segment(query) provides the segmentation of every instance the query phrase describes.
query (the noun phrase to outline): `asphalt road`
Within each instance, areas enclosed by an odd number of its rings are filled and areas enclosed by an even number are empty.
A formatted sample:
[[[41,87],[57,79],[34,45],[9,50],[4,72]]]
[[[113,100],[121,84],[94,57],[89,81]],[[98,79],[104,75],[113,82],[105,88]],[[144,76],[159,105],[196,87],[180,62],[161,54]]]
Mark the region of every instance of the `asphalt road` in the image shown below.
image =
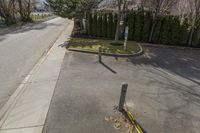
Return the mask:
[[[46,51],[51,47],[64,28],[68,25],[68,20],[66,19],[60,18],[56,18],[45,22],[29,26],[26,26],[16,31],[14,31],[8,34],[2,35],[0,37],[0,108],[1,108],[16,89],[20,83],[22,81],[37,62],[43,54]]]
[[[67,52],[63,64],[60,75],[50,107],[43,133],[66,133],[64,132],[74,133],[129,133],[128,129],[123,125],[117,130],[113,127],[115,123],[114,121],[106,121],[105,117],[113,116],[111,118],[117,119],[113,110],[113,105],[118,105],[121,87],[121,83],[125,81],[128,83],[128,88],[126,102],[130,110],[134,115],[136,119],[147,133],[199,133],[200,129],[200,50],[195,50],[185,49],[185,50],[165,48],[145,47],[145,55],[136,58],[124,59],[118,59],[111,57],[102,57],[103,64],[98,63],[98,56],[87,54],[72,52]]]

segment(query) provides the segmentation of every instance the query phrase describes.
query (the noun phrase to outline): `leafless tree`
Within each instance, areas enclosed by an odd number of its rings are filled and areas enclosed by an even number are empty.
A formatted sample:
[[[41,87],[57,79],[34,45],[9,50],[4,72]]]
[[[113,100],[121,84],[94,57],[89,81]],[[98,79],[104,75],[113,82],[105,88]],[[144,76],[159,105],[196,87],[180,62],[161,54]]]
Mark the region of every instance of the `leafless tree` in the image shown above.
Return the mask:
[[[136,7],[140,8],[144,8],[144,6],[145,0],[131,0],[135,3]]]
[[[200,20],[200,0],[188,0],[189,18],[188,16],[191,26],[189,40],[188,45],[191,46],[192,44],[192,40],[194,35],[195,29],[199,26]]]
[[[152,40],[153,34],[156,26],[157,20],[159,16],[163,15],[170,10],[172,6],[176,4],[179,1],[177,0],[149,0],[148,2],[149,8],[153,13],[153,22],[150,34],[149,41],[150,43]]]
[[[15,12],[16,7],[15,4],[16,6],[16,1],[14,0],[1,0],[0,5],[0,16],[3,17],[6,23],[7,24],[11,24],[16,23]]]
[[[31,6],[32,2],[31,0],[1,0],[0,5],[0,16],[4,18],[5,22],[5,23],[9,25],[10,24],[16,23],[19,19],[19,15],[20,15],[21,21],[30,21],[31,19],[30,20],[30,15],[32,8]]]
[[[117,10],[117,17],[118,15],[117,19],[117,23],[116,27],[115,38],[114,43],[118,44],[119,42],[119,41],[120,30],[121,32],[120,27],[121,18],[123,14],[125,11],[126,10],[128,10],[128,6],[127,8],[128,4],[133,0],[116,0]]]
[[[181,25],[183,24],[184,20],[188,15],[189,10],[188,9],[189,4],[188,0],[179,0],[179,2],[177,4],[178,13],[180,17]]]
[[[121,31],[120,29],[120,25],[121,19],[126,11],[130,9],[127,7],[131,5],[132,6],[134,5],[139,6],[143,6],[144,0],[111,0],[107,2],[113,5],[113,6],[117,11],[117,17],[118,15],[117,19],[117,23],[116,27],[115,38],[114,43],[118,44],[119,43],[119,39],[120,31]]]
[[[30,21],[31,20],[30,16],[32,7],[31,6],[32,3],[31,0],[17,0],[19,6],[19,10],[21,21],[25,21],[23,22]]]

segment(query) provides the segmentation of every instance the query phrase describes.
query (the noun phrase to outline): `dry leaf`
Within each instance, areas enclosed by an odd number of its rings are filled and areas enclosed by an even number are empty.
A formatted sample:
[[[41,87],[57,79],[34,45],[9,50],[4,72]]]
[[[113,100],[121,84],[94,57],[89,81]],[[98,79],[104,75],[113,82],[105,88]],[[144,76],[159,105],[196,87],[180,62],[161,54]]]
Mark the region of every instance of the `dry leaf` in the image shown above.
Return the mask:
[[[130,124],[126,123],[125,127],[128,128],[129,128]]]
[[[134,129],[134,128],[131,124],[129,127],[129,133],[133,133]]]
[[[114,120],[115,119],[111,116],[110,115],[110,120]]]
[[[103,118],[107,121],[109,121],[109,118],[107,117]]]
[[[115,123],[114,128],[118,130],[119,129],[121,128],[121,124],[119,123]]]
[[[128,130],[129,128],[129,133],[132,133],[134,130],[134,126],[130,124],[129,125]]]

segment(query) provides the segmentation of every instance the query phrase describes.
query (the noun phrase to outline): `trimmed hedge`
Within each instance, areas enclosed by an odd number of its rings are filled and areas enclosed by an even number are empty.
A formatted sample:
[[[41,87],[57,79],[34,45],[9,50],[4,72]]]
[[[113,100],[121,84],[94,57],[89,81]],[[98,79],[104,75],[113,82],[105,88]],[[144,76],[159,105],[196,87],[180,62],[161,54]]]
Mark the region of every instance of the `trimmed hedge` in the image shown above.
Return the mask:
[[[158,42],[160,43],[167,44],[169,43],[171,34],[170,35],[171,25],[171,18],[172,20],[171,16],[166,16],[163,20],[163,21],[161,25],[160,35],[161,35],[159,38]]]
[[[93,22],[93,18],[92,13],[89,13],[88,19],[87,23],[88,21],[89,25],[88,23],[89,27],[88,34],[91,35],[93,34],[93,29],[92,31],[93,27],[92,26]]]
[[[152,39],[153,43],[160,43],[161,37],[161,31],[162,27],[163,19],[164,18],[160,17],[156,20],[156,26],[153,34],[153,38]]]
[[[189,25],[186,20],[185,20],[181,26],[180,24],[180,40],[179,38],[180,45],[184,45],[182,46],[187,45],[189,33],[188,29]]]
[[[132,12],[128,14],[128,24],[127,24],[129,28],[129,32],[128,37],[129,40],[134,40],[135,24],[135,12]]]
[[[156,24],[152,39],[153,43],[173,45],[182,45],[186,46],[188,42],[189,33],[189,27],[190,27],[186,19],[181,26],[180,21],[178,17],[176,16],[168,15],[164,15],[166,16],[161,16],[155,20]],[[124,18],[124,22],[122,26],[121,27],[121,31],[120,38],[124,38],[123,35],[125,27],[128,26],[129,28],[129,34],[128,39],[143,42],[148,42],[151,30],[153,19],[153,17],[152,12],[148,12],[141,10],[137,10],[139,11],[132,11],[128,12]],[[86,21],[87,19],[86,30],[87,34],[93,36],[97,37],[110,38],[114,39],[115,35],[116,28],[117,22],[117,14],[109,13],[100,14],[94,13],[95,14],[90,13],[86,13]],[[200,26],[195,29],[195,31],[192,42],[194,46],[200,46]]]
[[[147,42],[148,42],[150,34],[152,22],[152,18],[153,20],[151,12],[146,12],[144,16],[144,25],[142,33],[143,33],[142,37],[142,41]]]
[[[92,24],[92,35],[97,36],[97,14],[94,14]]]
[[[116,13],[114,16],[114,20],[113,31],[114,35],[113,33],[113,39],[115,37],[116,29],[118,17]]]
[[[113,24],[114,24],[113,20],[114,22],[113,18],[113,14],[111,13],[109,13],[108,18],[108,30],[107,34],[108,32],[108,37],[111,38],[113,37],[114,32],[113,27],[114,29]]]
[[[102,32],[102,37],[103,37],[107,38],[108,36],[108,32],[107,34],[108,29],[107,29],[108,27],[108,23],[107,14],[104,14],[103,19]]]
[[[144,21],[144,12],[141,10],[140,10],[136,13],[135,22],[135,27],[134,40],[138,41],[142,41],[142,36],[143,32],[141,31],[143,31]]]
[[[102,37],[103,36],[103,32],[102,30],[103,28],[102,27],[103,23],[102,25],[103,19],[101,14],[99,14],[97,24],[97,35],[98,37]]]
[[[200,46],[200,25],[197,25],[196,29],[195,30],[193,38],[193,42],[192,43],[196,45],[194,46]]]

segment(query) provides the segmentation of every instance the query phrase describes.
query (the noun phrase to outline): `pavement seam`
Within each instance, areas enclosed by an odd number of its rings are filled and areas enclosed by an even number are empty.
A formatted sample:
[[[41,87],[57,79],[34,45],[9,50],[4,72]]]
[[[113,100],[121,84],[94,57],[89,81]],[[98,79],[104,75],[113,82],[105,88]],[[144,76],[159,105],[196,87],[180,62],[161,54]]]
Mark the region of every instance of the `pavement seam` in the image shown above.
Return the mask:
[[[39,66],[44,62],[48,55],[46,54],[48,53],[45,49],[45,51],[39,59],[38,62],[37,62],[29,73],[20,84],[17,88],[15,92],[14,92],[6,103],[2,108],[0,111],[0,128],[2,127],[8,116],[12,110],[15,106],[17,102],[21,97],[21,95],[25,92],[27,87],[30,83],[28,82],[31,81],[33,79],[33,75],[37,72],[38,69],[39,71]],[[53,44],[50,49],[49,47],[49,51],[53,48]]]
[[[24,127],[14,128],[10,128],[0,129],[0,131],[14,130],[25,129],[30,128],[41,127],[45,125],[36,125],[34,126],[30,126]]]
[[[45,120],[45,124],[44,122],[43,128],[41,133],[43,133],[43,132],[45,125],[46,122],[49,114],[49,110],[53,100],[53,98],[55,94],[55,88],[57,87],[60,75],[62,67],[63,61],[62,62],[60,68],[59,74],[57,80],[56,84],[55,85],[55,86],[52,97],[50,103],[47,114]],[[73,20],[69,25],[68,27],[71,27],[69,26],[74,24]],[[65,56],[67,52],[66,50],[64,57]],[[68,38],[67,41],[71,38],[67,37]],[[64,58],[63,59],[64,61]]]

